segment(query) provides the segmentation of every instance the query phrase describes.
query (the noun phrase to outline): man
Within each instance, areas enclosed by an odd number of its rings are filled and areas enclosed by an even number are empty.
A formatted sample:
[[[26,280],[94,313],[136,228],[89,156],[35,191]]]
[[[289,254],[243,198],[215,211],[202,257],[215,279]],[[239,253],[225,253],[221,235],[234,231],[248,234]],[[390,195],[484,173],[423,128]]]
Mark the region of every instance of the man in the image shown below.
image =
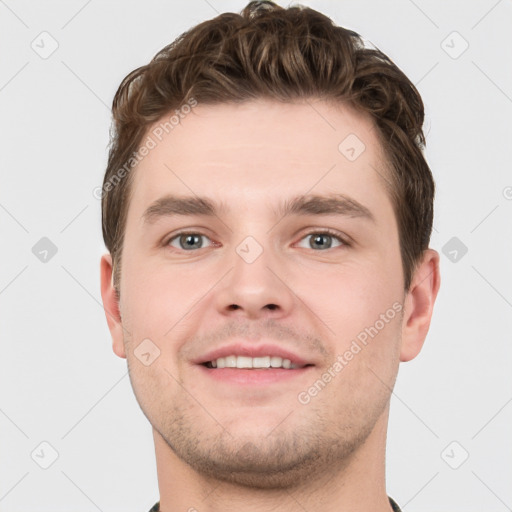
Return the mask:
[[[400,510],[385,493],[385,446],[390,397],[400,363],[416,357],[425,340],[440,282],[438,252],[428,248],[433,216],[434,180],[423,155],[423,105],[418,92],[402,72],[379,50],[365,48],[358,34],[334,25],[328,17],[308,8],[282,8],[270,2],[250,2],[241,14],[227,13],[195,26],[122,81],[113,103],[114,131],[102,197],[103,233],[109,253],[101,259],[102,296],[115,354],[127,359],[131,383],[141,408],[153,427],[160,497],[151,511],[373,511]]]

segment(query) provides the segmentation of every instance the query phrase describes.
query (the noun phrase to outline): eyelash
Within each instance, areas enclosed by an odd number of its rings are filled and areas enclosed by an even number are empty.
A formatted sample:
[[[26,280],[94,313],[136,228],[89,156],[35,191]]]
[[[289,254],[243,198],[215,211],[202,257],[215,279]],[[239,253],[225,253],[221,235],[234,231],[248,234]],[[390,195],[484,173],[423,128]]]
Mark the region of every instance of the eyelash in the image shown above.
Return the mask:
[[[302,240],[307,237],[311,235],[328,235],[336,239],[343,244],[341,246],[350,247],[351,245],[347,239],[341,236],[335,231],[327,228],[320,230],[313,230],[306,233],[304,235],[300,240]],[[182,236],[191,235],[196,235],[203,236],[209,238],[208,236],[200,232],[196,231],[182,231],[175,234],[162,243],[163,247],[170,248],[170,242]],[[188,251],[180,249],[173,248],[171,249],[186,252],[197,252],[197,250],[192,250]],[[326,249],[326,250],[340,248],[337,247]],[[314,252],[325,252],[321,250],[319,250]],[[202,250],[205,247],[201,247]]]

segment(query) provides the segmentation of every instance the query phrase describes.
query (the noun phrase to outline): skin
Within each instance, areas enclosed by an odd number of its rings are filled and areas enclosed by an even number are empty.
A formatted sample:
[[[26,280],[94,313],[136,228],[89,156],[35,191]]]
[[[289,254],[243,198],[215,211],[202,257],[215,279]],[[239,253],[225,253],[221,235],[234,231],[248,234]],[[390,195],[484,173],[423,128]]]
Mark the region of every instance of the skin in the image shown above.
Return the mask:
[[[101,260],[102,296],[115,354],[127,359],[131,382],[140,407],[153,426],[162,512],[191,509],[206,511],[242,510],[309,511],[391,511],[385,488],[385,447],[390,398],[400,363],[416,357],[425,340],[440,282],[438,253],[429,248],[415,271],[409,291],[405,293],[396,219],[384,183],[387,173],[372,121],[344,105],[311,100],[289,104],[260,100],[237,105],[198,105],[136,167],[127,218],[118,303],[112,285],[112,261],[107,253]],[[254,343],[261,338],[306,356],[315,365],[302,375],[275,384],[250,388],[214,381],[190,361],[210,349],[241,338]],[[306,193],[323,195],[336,192],[348,195],[371,210],[375,223],[361,217],[332,215],[277,217],[274,211],[282,200]],[[216,216],[167,216],[145,224],[142,213],[158,198],[170,194],[206,196],[225,203],[229,210]],[[403,309],[305,405],[296,398],[324,374],[365,328],[371,326],[397,302]],[[367,148],[355,161],[349,161],[337,147],[350,134],[356,134]],[[235,250],[247,236],[252,236],[264,250],[254,262],[248,264]],[[161,353],[149,366],[142,364],[133,351],[148,337]],[[184,229],[203,235],[201,248],[188,249],[175,234]],[[328,228],[335,231],[351,245],[327,236],[328,248],[315,245],[315,235]]]

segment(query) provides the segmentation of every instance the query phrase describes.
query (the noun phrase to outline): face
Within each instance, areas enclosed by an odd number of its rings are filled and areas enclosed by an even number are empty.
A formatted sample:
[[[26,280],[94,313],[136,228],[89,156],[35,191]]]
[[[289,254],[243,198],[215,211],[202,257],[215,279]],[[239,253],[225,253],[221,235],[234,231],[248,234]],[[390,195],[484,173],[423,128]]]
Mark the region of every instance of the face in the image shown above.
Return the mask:
[[[113,329],[115,352],[128,360],[131,381],[140,407],[173,454],[201,473],[227,480],[263,487],[284,485],[307,477],[313,467],[328,467],[350,459],[385,416],[403,348],[404,283],[396,218],[384,183],[388,175],[372,122],[346,106],[322,101],[288,104],[260,100],[237,105],[199,105],[160,140],[154,147],[136,168],[126,223],[120,285],[120,325]]]

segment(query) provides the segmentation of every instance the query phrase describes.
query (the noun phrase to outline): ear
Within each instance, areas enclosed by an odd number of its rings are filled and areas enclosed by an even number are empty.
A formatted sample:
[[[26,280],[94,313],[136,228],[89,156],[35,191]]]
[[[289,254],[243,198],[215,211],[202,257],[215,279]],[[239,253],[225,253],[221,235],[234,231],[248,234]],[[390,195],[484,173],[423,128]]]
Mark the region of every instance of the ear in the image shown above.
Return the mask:
[[[101,279],[101,294],[107,322],[112,337],[113,345],[113,350],[116,355],[122,358],[126,358],[125,348],[124,350],[123,331],[119,306],[118,297],[113,285],[112,272],[113,271],[111,254],[104,254],[101,259],[100,269]]]
[[[435,250],[427,249],[424,254],[413,275],[411,285],[405,299],[404,314],[402,328],[402,344],[400,354],[400,361],[405,362],[410,360],[417,356],[421,349],[425,340],[430,324],[434,305],[440,285],[439,254]]]

